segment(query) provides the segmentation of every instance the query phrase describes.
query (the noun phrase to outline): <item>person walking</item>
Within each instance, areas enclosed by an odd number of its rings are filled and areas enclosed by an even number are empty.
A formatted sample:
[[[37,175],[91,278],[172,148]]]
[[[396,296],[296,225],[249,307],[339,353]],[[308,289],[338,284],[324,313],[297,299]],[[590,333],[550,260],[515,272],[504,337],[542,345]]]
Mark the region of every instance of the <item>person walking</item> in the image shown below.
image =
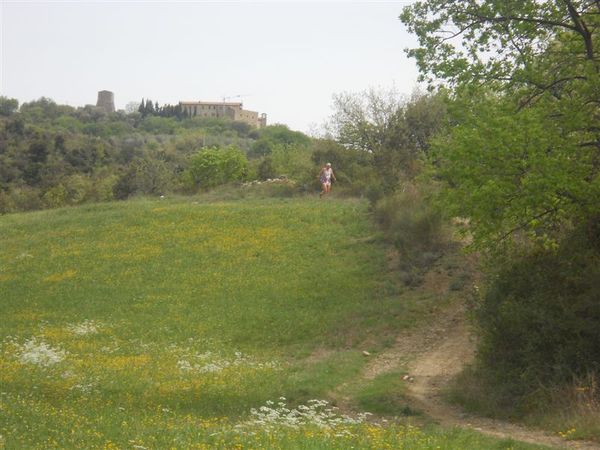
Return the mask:
[[[320,193],[320,197],[331,192],[331,187],[332,181],[337,181],[335,175],[331,166],[331,163],[327,163],[321,170],[319,175],[319,179],[322,187],[322,191]]]

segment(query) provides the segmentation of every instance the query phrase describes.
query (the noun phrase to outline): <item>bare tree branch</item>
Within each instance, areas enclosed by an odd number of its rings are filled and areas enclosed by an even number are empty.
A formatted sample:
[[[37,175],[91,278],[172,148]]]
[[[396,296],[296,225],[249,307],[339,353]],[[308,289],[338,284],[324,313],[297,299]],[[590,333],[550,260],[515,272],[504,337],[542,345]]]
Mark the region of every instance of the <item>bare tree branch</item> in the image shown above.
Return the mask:
[[[523,222],[517,226],[508,231],[497,239],[495,242],[500,243],[504,241],[512,235],[518,231],[525,229],[529,224],[532,220],[536,220],[540,219],[549,214],[554,213],[558,210],[554,207],[546,210],[537,215],[530,218],[525,222]]]
[[[560,84],[576,80],[587,80],[587,78],[582,76],[575,76],[571,77],[566,77],[556,80],[549,84],[545,85],[537,83],[532,80],[527,80],[525,83],[535,87],[539,90],[530,96],[519,106],[519,110],[520,110],[529,105],[538,97],[542,95]],[[553,97],[559,98],[561,97],[552,92]]]
[[[520,22],[531,23],[544,26],[559,27],[565,28],[574,31],[579,31],[575,25],[571,25],[567,23],[538,18],[531,18],[515,16],[502,16],[492,17],[466,12],[469,15],[475,18],[482,22],[497,23],[516,22]]]
[[[576,9],[571,0],[563,0],[567,7],[570,16],[572,20],[575,25],[575,29],[583,38],[586,49],[586,54],[588,59],[593,60],[594,58],[594,50],[591,32],[590,32],[578,11]]]

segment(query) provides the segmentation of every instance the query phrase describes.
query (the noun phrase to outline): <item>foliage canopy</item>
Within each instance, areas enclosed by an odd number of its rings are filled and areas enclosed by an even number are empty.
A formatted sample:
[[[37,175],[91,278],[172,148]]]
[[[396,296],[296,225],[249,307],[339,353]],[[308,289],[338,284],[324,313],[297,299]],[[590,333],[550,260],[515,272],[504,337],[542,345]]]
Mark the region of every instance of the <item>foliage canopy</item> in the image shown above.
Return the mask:
[[[444,200],[458,213],[470,218],[477,243],[482,248],[495,248],[507,238],[524,231],[537,242],[547,245],[558,240],[562,229],[600,214],[600,134],[598,106],[600,102],[600,61],[597,54],[600,3],[593,1],[510,1],[488,0],[477,2],[453,0],[417,1],[404,8],[401,19],[418,37],[420,47],[408,50],[408,54],[416,59],[424,79],[440,81],[454,87],[452,125],[444,138],[437,140],[435,157],[444,177],[451,187]]]

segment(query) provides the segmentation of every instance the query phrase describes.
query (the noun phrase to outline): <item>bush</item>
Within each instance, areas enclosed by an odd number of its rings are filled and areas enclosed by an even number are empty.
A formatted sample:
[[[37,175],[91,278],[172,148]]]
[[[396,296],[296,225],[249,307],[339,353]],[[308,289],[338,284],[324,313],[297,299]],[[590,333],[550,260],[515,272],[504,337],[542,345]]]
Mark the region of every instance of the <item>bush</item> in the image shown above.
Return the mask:
[[[59,207],[67,205],[74,205],[83,203],[90,200],[90,194],[93,190],[93,181],[88,177],[76,174],[64,178],[57,184],[46,191],[42,197],[44,204],[48,207]]]
[[[157,134],[173,134],[178,126],[179,126],[178,121],[174,118],[167,118],[161,117],[151,116],[143,119],[143,120],[139,126],[139,128],[150,133]]]
[[[524,406],[529,396],[543,386],[569,384],[574,377],[583,377],[590,373],[600,373],[600,283],[600,239],[597,234],[600,224],[600,220],[596,219],[589,225],[581,226],[562,242],[558,250],[539,250],[532,254],[507,262],[494,277],[478,308],[477,316],[481,337],[477,369],[480,375],[491,380],[491,384],[511,402]]]
[[[422,258],[424,254],[432,255],[441,254],[448,241],[448,234],[444,226],[442,214],[414,184],[406,184],[403,188],[393,194],[380,198],[376,203],[374,209],[376,220],[380,223],[387,239],[393,243],[401,253],[404,260],[410,261],[413,265],[422,266],[431,264],[431,258]]]
[[[134,166],[129,168],[129,169],[120,175],[116,181],[113,186],[113,190],[112,194],[115,199],[120,200],[124,200],[136,193],[135,172]]]
[[[8,205],[14,205],[13,211],[28,211],[42,209],[44,206],[43,202],[41,198],[41,193],[39,189],[27,187],[20,187],[14,189],[10,192],[6,201]]]
[[[262,157],[270,155],[272,152],[274,144],[270,141],[264,138],[255,141],[251,146],[249,151],[249,155],[253,157]]]
[[[264,157],[258,165],[257,170],[257,175],[260,180],[265,180],[275,178],[276,174],[272,159],[269,157]]]
[[[114,189],[116,184],[119,179],[117,175],[106,175],[101,177],[97,177],[94,181],[93,185],[89,194],[90,200],[103,202],[106,201],[110,201],[114,199]]]
[[[341,191],[348,195],[366,196],[371,199],[369,193],[372,186],[380,182],[373,165],[373,155],[368,152],[345,147],[334,141],[327,139],[320,139],[314,141],[311,159],[316,166],[317,173],[327,162],[331,162],[337,179],[341,183],[336,187],[336,191]]]
[[[6,213],[13,212],[16,208],[13,200],[9,194],[8,192],[3,192],[5,191],[0,190],[0,214],[4,214]]]
[[[231,146],[225,149],[214,148],[203,150],[193,156],[190,161],[190,167],[186,174],[187,180],[196,187],[209,188],[230,182],[243,180],[247,174],[248,162],[244,154],[235,147]]]
[[[67,202],[67,191],[63,184],[58,185],[54,186],[45,192],[42,198],[45,205],[50,208],[55,207],[59,207],[64,206]]]

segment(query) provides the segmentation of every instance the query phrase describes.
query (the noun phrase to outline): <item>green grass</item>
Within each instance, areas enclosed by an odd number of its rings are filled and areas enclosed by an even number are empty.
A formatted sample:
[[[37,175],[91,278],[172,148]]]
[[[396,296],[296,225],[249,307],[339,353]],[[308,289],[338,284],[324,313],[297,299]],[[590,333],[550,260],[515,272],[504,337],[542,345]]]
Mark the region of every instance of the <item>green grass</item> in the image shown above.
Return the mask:
[[[367,385],[363,386],[355,397],[361,409],[367,411],[388,416],[410,416],[420,414],[409,406],[405,397],[406,383],[402,377],[406,374],[399,372],[390,372],[380,375]]]
[[[309,425],[297,429],[275,424],[270,432],[255,425],[240,430],[234,425],[248,420],[251,409],[284,396],[290,407],[307,403],[312,398],[324,398],[334,387],[357,376],[364,361],[358,348],[365,344],[372,350],[385,346],[399,329],[416,323],[438,301],[432,297],[401,297],[390,285],[383,246],[377,239],[364,202],[349,200],[292,199],[207,203],[183,199],[158,201],[145,200],[0,216],[0,448],[230,448],[238,445],[251,448],[340,448],[350,445],[359,448],[506,448],[470,432],[424,431],[397,425],[341,424],[324,429]],[[373,406],[388,388],[382,387],[365,395]],[[309,356],[321,352],[326,356],[320,359]]]

